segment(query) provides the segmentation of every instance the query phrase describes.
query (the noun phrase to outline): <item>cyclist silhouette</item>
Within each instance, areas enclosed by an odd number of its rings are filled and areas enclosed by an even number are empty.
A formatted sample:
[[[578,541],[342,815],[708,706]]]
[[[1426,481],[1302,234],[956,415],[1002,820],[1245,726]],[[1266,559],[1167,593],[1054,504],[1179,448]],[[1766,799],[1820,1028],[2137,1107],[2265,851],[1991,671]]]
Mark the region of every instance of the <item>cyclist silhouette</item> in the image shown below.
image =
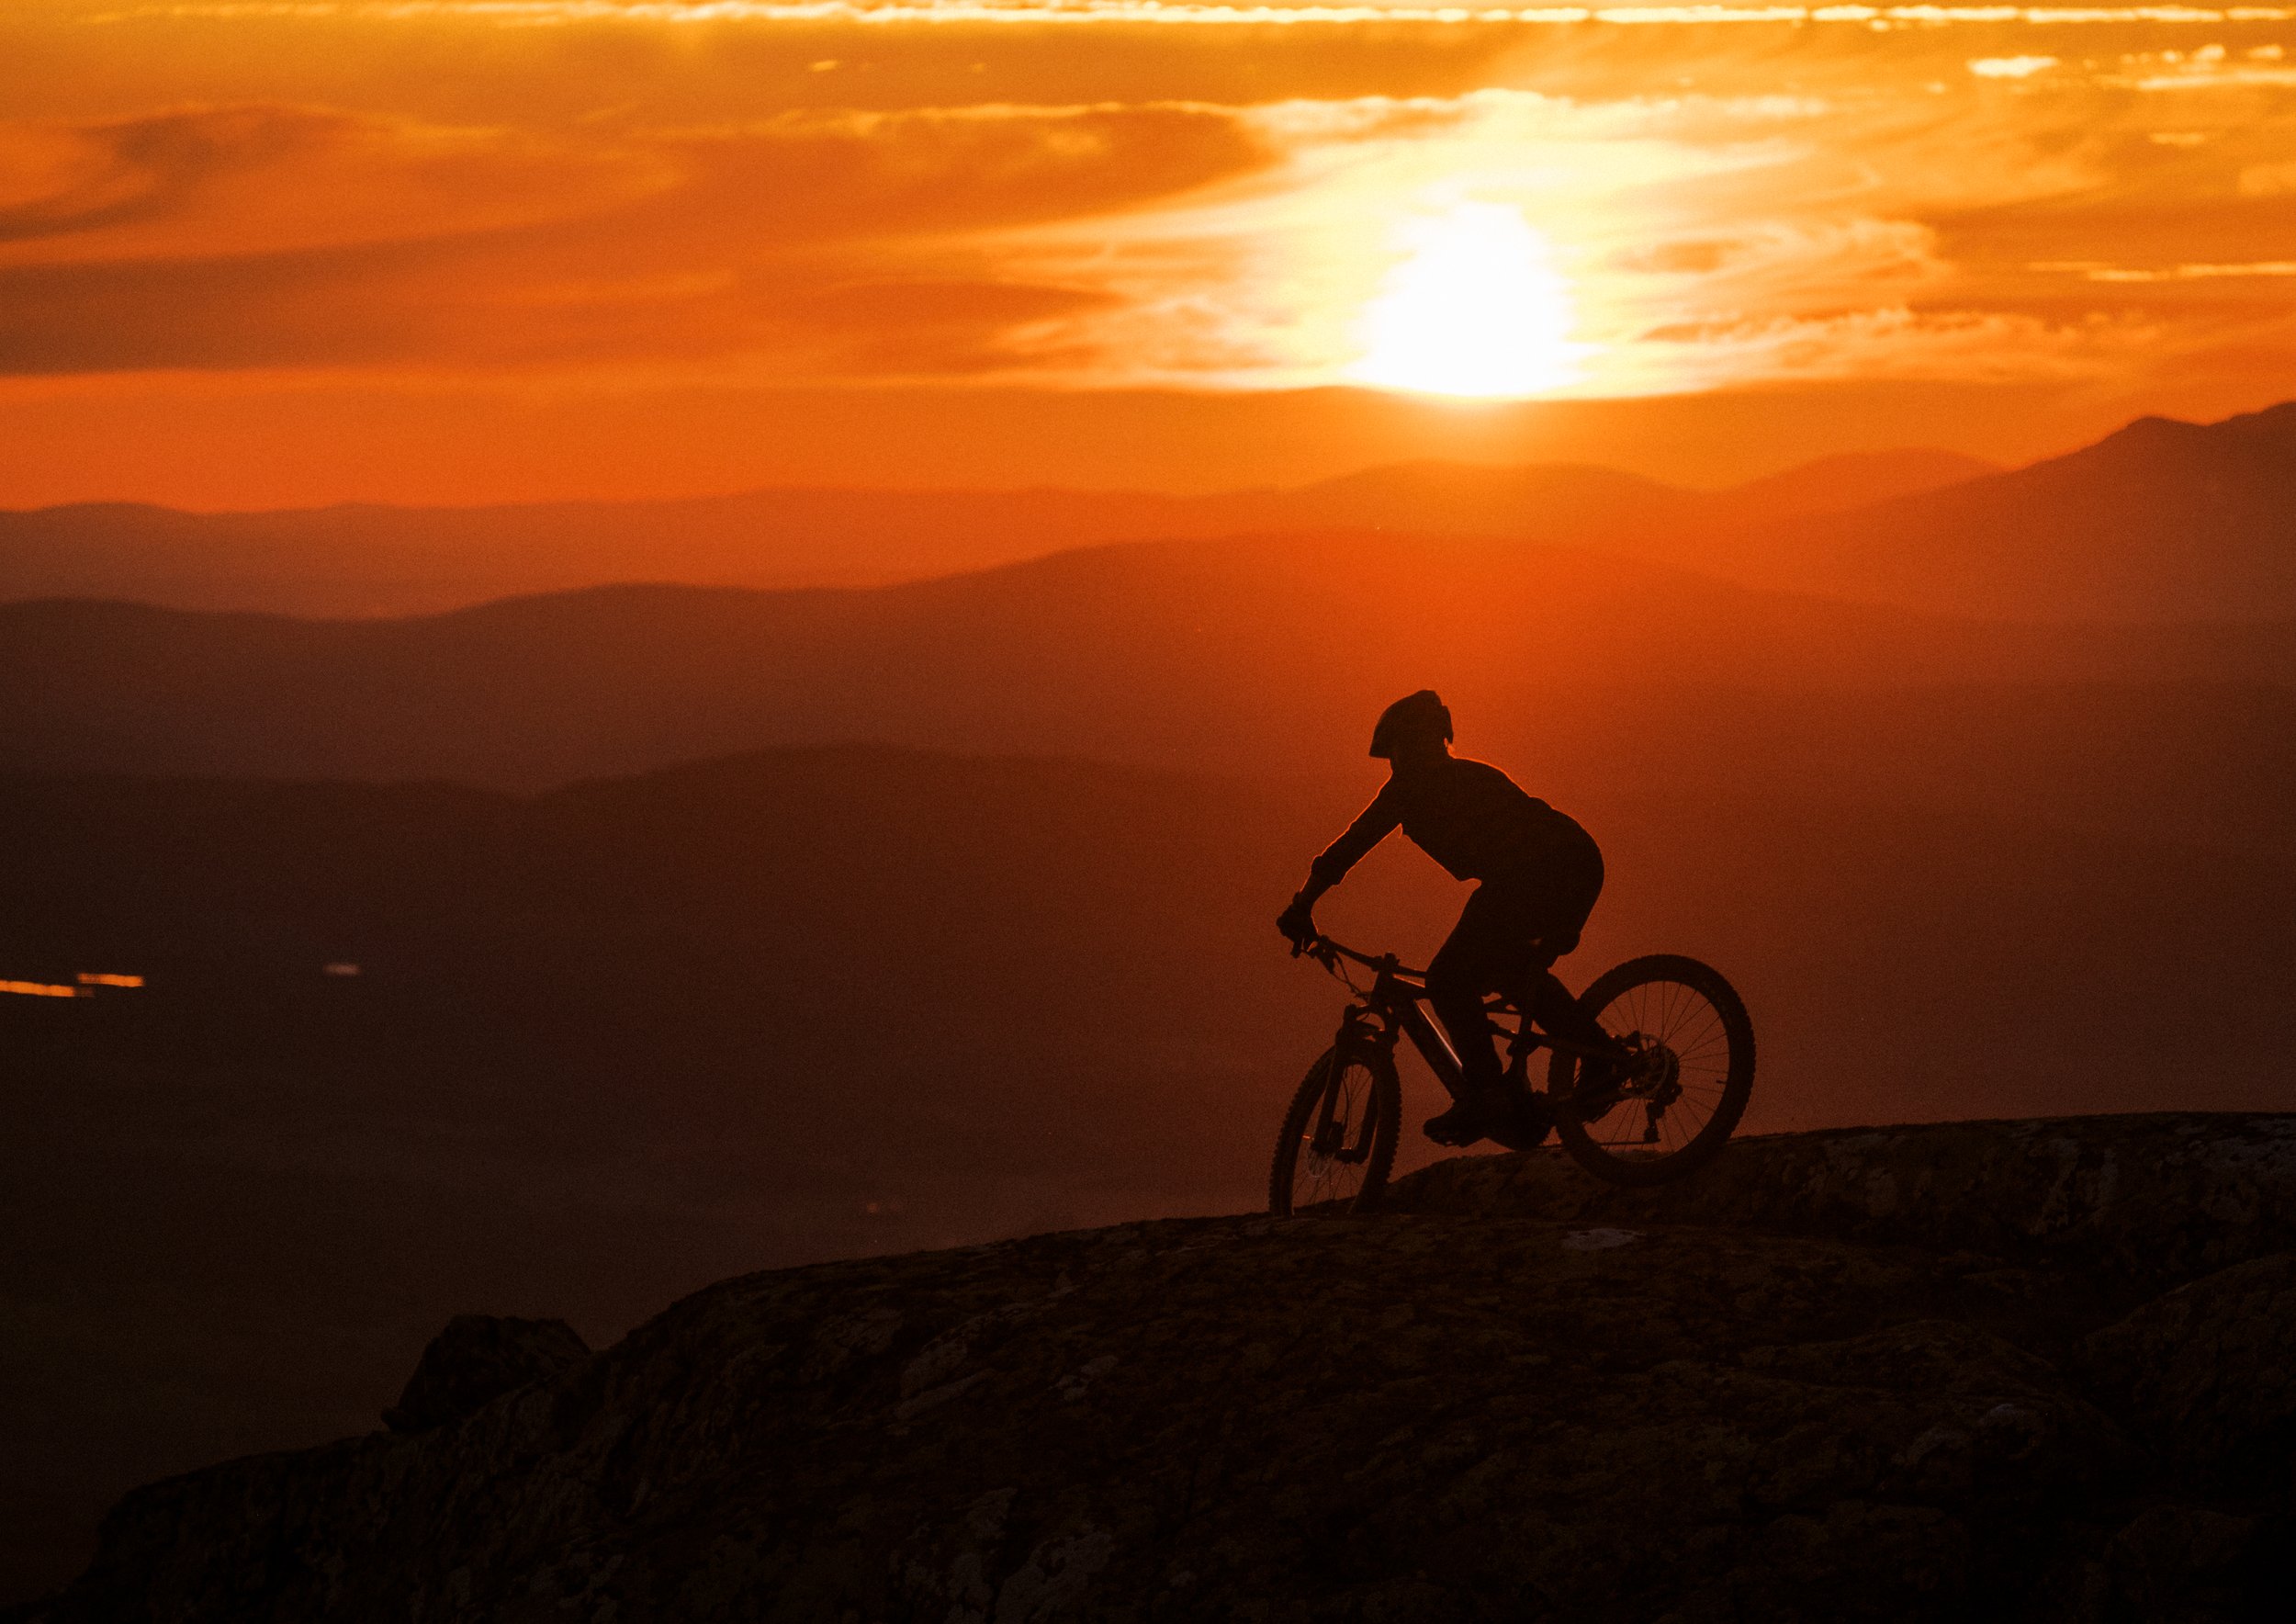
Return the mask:
[[[1312,906],[1367,852],[1398,827],[1455,878],[1479,882],[1454,929],[1426,969],[1428,998],[1458,1057],[1467,1086],[1453,1107],[1424,1123],[1427,1137],[1453,1146],[1474,1143],[1508,1102],[1503,1070],[1483,1008],[1484,996],[1499,991],[1514,998],[1548,1032],[1570,1041],[1604,1043],[1601,1025],[1550,972],[1555,960],[1575,949],[1604,883],[1603,861],[1597,844],[1576,821],[1526,793],[1497,767],[1451,754],[1452,716],[1434,690],[1421,690],[1390,705],[1378,719],[1368,753],[1390,761],[1390,777],[1367,808],[1312,862],[1308,880],[1277,920],[1295,944],[1316,936]]]

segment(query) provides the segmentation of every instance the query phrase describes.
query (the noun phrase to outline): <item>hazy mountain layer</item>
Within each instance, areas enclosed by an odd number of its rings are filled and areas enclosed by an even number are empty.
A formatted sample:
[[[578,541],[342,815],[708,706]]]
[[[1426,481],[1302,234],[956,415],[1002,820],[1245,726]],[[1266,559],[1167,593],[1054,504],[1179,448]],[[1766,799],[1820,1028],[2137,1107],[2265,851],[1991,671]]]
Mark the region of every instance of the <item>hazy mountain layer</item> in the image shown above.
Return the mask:
[[[17,769],[449,779],[526,787],[770,745],[869,738],[933,748],[1058,753],[1228,772],[1359,758],[1367,720],[1396,694],[1432,684],[1451,699],[1466,738],[1588,756],[1613,774],[1709,770],[1720,734],[1683,718],[1721,711],[1725,732],[1778,730],[1744,766],[1758,771],[1804,750],[1795,712],[1819,695],[1986,684],[2264,684],[2234,706],[2276,706],[2296,660],[2290,628],[2009,626],[1735,587],[1684,571],[1581,550],[1334,535],[1110,547],[899,589],[764,593],[688,588],[612,588],[397,621],[321,622],[66,603],[0,606],[0,763]],[[2058,754],[2045,700],[2006,696],[1980,730],[2023,732],[2029,752]],[[2164,704],[2149,694],[2088,707],[2108,731]],[[1846,729],[1841,747],[1871,755],[1862,723]]]
[[[2290,614],[2296,604],[2296,402],[2206,425],[2145,417],[2089,448],[2026,468],[1859,510],[1777,524],[1708,558],[1742,580],[1945,612],[2033,620],[2210,618],[2228,622]]]
[[[366,615],[439,611],[494,598],[637,581],[771,588],[883,583],[974,570],[1102,543],[1358,532],[1604,547],[1779,592],[1887,603],[1926,612],[2039,623],[2244,621],[2296,617],[2296,402],[2206,425],[2147,417],[2084,449],[2008,472],[1934,451],[1830,458],[1726,492],[1693,493],[1602,468],[1566,466],[1499,468],[1428,462],[1379,468],[1299,489],[1182,498],[1139,493],[793,491],[671,502],[418,511],[369,507],[206,516],[119,504],[0,514],[0,599],[101,596],[190,608]]]
[[[1351,527],[1574,542],[1740,525],[1848,507],[1992,471],[1988,465],[1947,452],[1911,451],[1829,457],[1723,493],[1694,493],[1604,469],[1567,466],[1504,468],[1425,463],[1375,469],[1307,487],[1179,498],[1140,492],[792,490],[673,502],[534,504],[467,509],[409,509],[354,504],[317,510],[199,514],[123,502],[0,513],[0,601],[56,596],[119,598],[184,608],[355,615],[430,613],[501,597],[636,581],[773,588],[883,583],[964,571],[1099,543]]]

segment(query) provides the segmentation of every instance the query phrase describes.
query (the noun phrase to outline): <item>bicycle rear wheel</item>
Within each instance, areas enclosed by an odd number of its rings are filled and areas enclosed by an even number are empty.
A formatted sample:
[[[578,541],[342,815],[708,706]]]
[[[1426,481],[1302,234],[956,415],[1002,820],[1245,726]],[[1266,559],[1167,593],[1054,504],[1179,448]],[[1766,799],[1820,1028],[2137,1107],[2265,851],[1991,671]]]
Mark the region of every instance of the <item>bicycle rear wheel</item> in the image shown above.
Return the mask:
[[[1580,1004],[1634,1054],[1622,1079],[1594,1099],[1595,1115],[1584,1121],[1569,1101],[1579,1079],[1580,1059],[1558,1049],[1550,1064],[1549,1090],[1557,1103],[1558,1131],[1564,1148],[1583,1168],[1611,1182],[1632,1186],[1658,1185],[1696,1170],[1718,1154],[1743,1115],[1750,1093],[1755,1064],[1754,1033],[1744,1003],[1719,973],[1692,958],[1659,953],[1631,960],[1604,974],[1581,995]]]
[[[1317,1058],[1294,1094],[1278,1135],[1270,1173],[1269,1212],[1282,1217],[1313,1206],[1335,1205],[1340,1212],[1369,1212],[1386,1185],[1397,1146],[1401,1115],[1400,1084],[1391,1058],[1376,1048],[1333,1047]]]

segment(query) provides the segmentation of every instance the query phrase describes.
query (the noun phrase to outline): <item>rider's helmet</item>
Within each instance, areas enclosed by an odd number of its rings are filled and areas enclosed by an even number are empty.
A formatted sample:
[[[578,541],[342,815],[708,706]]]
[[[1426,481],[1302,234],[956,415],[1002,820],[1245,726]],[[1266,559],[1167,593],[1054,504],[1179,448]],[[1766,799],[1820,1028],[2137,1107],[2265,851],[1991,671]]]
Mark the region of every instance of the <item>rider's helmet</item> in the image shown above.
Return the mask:
[[[1447,743],[1454,738],[1451,715],[1434,690],[1421,690],[1395,702],[1384,710],[1376,724],[1368,753],[1374,757],[1392,758],[1399,743],[1439,740]]]

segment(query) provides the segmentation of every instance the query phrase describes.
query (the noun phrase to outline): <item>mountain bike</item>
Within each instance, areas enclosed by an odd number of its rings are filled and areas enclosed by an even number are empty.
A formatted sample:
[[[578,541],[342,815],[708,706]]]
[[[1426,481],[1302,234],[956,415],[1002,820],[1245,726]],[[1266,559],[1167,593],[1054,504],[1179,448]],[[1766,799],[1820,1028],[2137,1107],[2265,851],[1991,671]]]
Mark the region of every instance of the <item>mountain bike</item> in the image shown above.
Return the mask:
[[[1599,1178],[1626,1186],[1651,1186],[1683,1177],[1713,1160],[1739,1122],[1750,1093],[1756,1056],[1750,1019],[1739,996],[1717,972],[1693,958],[1658,953],[1628,960],[1598,976],[1578,998],[1610,1040],[1606,1047],[1564,1040],[1542,1030],[1512,996],[1487,998],[1486,1017],[1507,1041],[1506,1102],[1485,1135],[1509,1149],[1534,1149],[1552,1130],[1575,1162]],[[1407,1039],[1455,1100],[1465,1086],[1458,1057],[1425,1005],[1424,971],[1403,966],[1394,954],[1369,956],[1318,934],[1295,947],[1345,982],[1355,996],[1343,1013],[1334,1043],[1311,1066],[1290,1102],[1278,1136],[1270,1178],[1270,1212],[1282,1216],[1311,1205],[1368,1212],[1387,1183],[1401,1131],[1401,1091],[1395,1059],[1399,1039]],[[1542,1046],[1550,1052],[1544,1092],[1529,1085],[1530,1057]],[[1367,987],[1356,984],[1356,967],[1372,972]]]

